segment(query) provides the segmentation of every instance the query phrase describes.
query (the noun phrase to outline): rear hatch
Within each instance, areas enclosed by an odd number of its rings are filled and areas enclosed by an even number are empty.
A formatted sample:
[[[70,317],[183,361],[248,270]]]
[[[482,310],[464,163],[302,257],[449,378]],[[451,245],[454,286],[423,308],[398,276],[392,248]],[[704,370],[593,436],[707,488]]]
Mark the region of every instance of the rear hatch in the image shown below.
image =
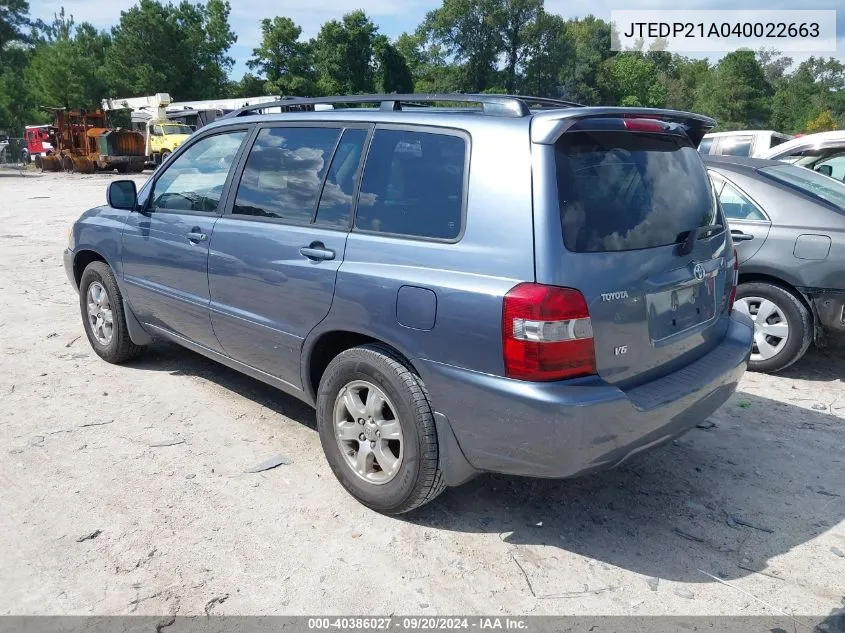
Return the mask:
[[[557,194],[553,203],[557,226],[547,222],[544,228],[558,234],[544,243],[555,245],[555,237],[563,242],[560,249],[537,268],[539,283],[576,288],[586,299],[594,338],[596,370],[603,379],[621,387],[632,386],[660,377],[704,355],[725,336],[729,297],[733,278],[733,252],[725,222],[701,158],[682,125],[652,119],[618,116],[587,119],[567,127],[546,155],[553,160]]]

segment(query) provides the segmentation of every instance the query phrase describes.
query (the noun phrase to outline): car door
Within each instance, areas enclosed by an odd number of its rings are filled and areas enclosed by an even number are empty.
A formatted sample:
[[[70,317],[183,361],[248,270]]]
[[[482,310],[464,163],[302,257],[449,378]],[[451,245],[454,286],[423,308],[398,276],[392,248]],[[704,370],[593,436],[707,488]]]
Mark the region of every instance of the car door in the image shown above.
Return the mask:
[[[137,317],[144,323],[174,334],[205,347],[219,351],[220,346],[212,330],[208,308],[209,298],[207,273],[209,240],[221,210],[221,199],[226,190],[239,152],[248,134],[248,129],[244,127],[211,133],[199,138],[156,172],[150,185],[143,190],[138,200],[142,210],[129,215],[122,238],[123,272],[127,297]]]
[[[710,175],[721,204],[724,215],[728,221],[733,242],[738,254],[740,263],[747,261],[760,249],[767,238],[771,227],[771,221],[759,205],[735,184],[722,175],[712,171]]]
[[[300,350],[305,337],[330,311],[338,268],[343,261],[359,177],[361,159],[370,132],[369,127],[333,123],[329,125],[309,124],[269,125],[258,129],[237,182],[230,193],[226,212],[216,225],[210,244],[209,275],[211,318],[215,332],[226,355],[300,388]]]

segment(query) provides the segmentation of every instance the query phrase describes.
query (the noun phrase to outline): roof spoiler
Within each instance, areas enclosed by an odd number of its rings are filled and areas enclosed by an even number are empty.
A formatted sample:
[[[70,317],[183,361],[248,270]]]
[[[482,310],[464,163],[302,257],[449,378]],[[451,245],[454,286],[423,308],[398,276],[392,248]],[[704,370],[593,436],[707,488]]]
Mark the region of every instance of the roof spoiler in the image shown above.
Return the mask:
[[[707,116],[681,111],[647,108],[605,107],[585,107],[578,109],[536,113],[532,121],[531,130],[532,142],[540,144],[554,144],[561,135],[580,122],[592,118],[630,118],[653,119],[676,125],[681,128],[695,146],[699,144],[704,135],[715,127],[717,121]]]

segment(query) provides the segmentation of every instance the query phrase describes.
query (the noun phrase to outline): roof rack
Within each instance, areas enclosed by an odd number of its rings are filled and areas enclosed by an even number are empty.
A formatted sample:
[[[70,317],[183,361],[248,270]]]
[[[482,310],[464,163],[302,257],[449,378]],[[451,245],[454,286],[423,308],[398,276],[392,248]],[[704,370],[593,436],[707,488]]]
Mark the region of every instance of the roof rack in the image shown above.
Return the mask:
[[[425,104],[453,102],[458,103],[476,103],[481,105],[483,113],[498,116],[523,117],[531,114],[530,106],[535,105],[545,108],[582,107],[581,104],[551,98],[514,95],[448,93],[450,94],[388,94],[333,96],[312,98],[290,97],[274,101],[245,106],[228,114],[225,118],[244,116],[257,111],[280,107],[283,112],[313,110],[303,106],[313,106],[317,104],[379,104],[381,111],[401,111],[403,103],[410,106]]]

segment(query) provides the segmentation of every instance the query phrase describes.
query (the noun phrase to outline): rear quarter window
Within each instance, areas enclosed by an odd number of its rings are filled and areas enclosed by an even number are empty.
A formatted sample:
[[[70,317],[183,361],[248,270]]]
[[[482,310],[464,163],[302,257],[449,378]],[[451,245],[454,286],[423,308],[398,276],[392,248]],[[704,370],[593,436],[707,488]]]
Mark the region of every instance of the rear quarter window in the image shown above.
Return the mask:
[[[635,250],[662,246],[677,242],[690,230],[717,222],[718,210],[713,190],[700,156],[687,139],[676,135],[612,132],[577,132],[564,134],[556,145],[556,165],[561,224],[566,248],[575,252],[601,252]]]
[[[423,238],[453,240],[460,235],[462,224],[467,148],[467,142],[463,136],[408,130],[381,130],[375,132],[364,168],[355,223],[356,228],[366,231]]]

